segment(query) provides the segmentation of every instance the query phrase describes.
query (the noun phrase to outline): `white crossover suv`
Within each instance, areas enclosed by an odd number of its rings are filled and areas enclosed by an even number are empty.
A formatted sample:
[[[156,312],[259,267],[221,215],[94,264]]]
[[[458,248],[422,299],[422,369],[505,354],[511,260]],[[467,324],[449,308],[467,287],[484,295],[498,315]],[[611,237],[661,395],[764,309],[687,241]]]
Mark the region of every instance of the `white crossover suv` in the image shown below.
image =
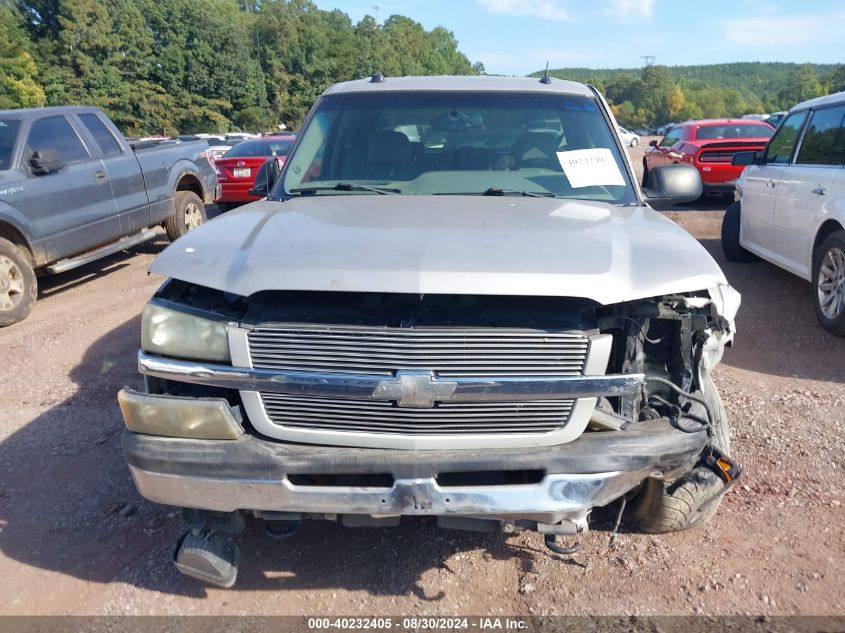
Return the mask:
[[[817,316],[823,327],[834,335],[845,336],[845,91],[801,103],[791,109],[761,155],[750,152],[737,153],[733,159],[734,164],[748,165],[737,182],[736,201],[727,209],[722,226],[722,249],[728,261],[751,261],[758,256],[812,283]]]

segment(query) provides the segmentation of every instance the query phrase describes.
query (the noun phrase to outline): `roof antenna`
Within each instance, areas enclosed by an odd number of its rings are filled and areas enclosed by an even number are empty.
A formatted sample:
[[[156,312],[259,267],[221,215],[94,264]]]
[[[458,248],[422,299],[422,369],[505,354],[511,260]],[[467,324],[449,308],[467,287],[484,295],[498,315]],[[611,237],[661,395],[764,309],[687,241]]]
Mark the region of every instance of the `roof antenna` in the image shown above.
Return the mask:
[[[375,71],[371,77],[370,83],[382,83],[386,80],[384,76],[380,71]]]
[[[540,83],[545,84],[551,84],[552,82],[550,77],[548,76],[549,62],[547,61],[544,74],[542,78],[540,79]]]

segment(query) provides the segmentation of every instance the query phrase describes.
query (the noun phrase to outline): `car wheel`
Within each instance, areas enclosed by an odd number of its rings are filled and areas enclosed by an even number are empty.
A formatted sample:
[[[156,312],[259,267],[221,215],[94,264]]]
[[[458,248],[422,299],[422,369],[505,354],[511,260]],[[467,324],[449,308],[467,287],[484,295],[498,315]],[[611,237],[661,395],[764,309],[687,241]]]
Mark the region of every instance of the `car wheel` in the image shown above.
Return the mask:
[[[644,188],[648,186],[648,182],[649,172],[647,165],[647,161],[643,158],[643,175],[642,180],[641,187]]]
[[[37,279],[28,256],[23,250],[8,240],[0,238],[0,327],[8,326],[23,320],[29,315],[37,297]]]
[[[649,533],[664,533],[684,530],[708,521],[718,510],[722,497],[719,493],[724,487],[724,481],[708,467],[698,466],[678,479],[670,483],[650,478],[645,481],[634,498],[629,504],[628,518],[639,530]],[[715,447],[729,456],[730,451],[730,428],[724,407],[710,376],[706,374],[703,381],[703,394],[716,418],[712,442]]]
[[[630,142],[630,147],[635,147],[638,145],[638,141],[639,142],[637,137],[634,137]]]
[[[202,201],[198,195],[190,191],[177,191],[174,198],[172,215],[165,221],[165,229],[169,239],[173,241],[190,231],[205,223],[207,218],[205,208]]]
[[[814,254],[813,269],[814,300],[817,317],[822,326],[829,332],[838,336],[845,336],[845,231],[839,231],[828,236],[816,250]]]
[[[755,261],[758,257],[740,245],[741,207],[740,202],[737,201],[727,207],[724,215],[721,228],[721,245],[723,253],[728,261],[745,263]]]

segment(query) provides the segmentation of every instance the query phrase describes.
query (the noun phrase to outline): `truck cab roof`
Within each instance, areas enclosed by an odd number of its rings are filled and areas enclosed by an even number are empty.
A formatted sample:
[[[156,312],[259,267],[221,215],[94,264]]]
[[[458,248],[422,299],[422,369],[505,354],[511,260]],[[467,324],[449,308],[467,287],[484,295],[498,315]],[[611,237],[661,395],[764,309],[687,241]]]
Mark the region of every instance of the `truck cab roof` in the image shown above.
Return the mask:
[[[369,78],[338,83],[325,90],[324,95],[347,93],[385,92],[406,91],[433,91],[514,92],[530,92],[568,94],[590,97],[596,97],[589,87],[581,83],[553,78],[549,78],[549,83],[542,83],[539,78],[523,77],[461,76],[409,76],[407,77],[385,77],[380,81]]]

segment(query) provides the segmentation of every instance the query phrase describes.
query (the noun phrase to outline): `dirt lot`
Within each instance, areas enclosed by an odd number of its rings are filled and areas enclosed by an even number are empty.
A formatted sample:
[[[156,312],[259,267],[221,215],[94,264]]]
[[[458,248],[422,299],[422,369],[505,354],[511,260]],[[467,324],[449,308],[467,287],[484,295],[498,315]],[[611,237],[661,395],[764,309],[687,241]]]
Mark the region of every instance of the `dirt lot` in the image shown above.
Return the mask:
[[[42,282],[41,298],[29,320],[0,332],[0,557],[0,614],[488,614],[748,614],[845,614],[845,521],[843,493],[845,486],[845,340],[826,335],[815,322],[809,284],[764,263],[728,265],[719,252],[718,234],[724,201],[705,201],[667,213],[703,242],[723,266],[731,283],[743,293],[736,346],[728,352],[716,378],[732,420],[734,453],[748,470],[742,485],[728,495],[714,521],[702,529],[659,537],[622,532],[616,549],[608,550],[609,521],[601,515],[576,557],[565,561],[546,551],[538,535],[487,535],[440,531],[429,520],[408,521],[395,530],[357,530],[316,522],[289,541],[275,542],[254,525],[241,538],[242,559],[238,584],[232,590],[211,589],[178,574],[170,562],[174,544],[184,528],[176,512],[144,502],[135,491],[121,457],[119,442],[122,425],[114,394],[122,385],[139,383],[133,360],[139,340],[139,310],[161,280],[146,274],[147,267],[165,244],[164,240]]]

